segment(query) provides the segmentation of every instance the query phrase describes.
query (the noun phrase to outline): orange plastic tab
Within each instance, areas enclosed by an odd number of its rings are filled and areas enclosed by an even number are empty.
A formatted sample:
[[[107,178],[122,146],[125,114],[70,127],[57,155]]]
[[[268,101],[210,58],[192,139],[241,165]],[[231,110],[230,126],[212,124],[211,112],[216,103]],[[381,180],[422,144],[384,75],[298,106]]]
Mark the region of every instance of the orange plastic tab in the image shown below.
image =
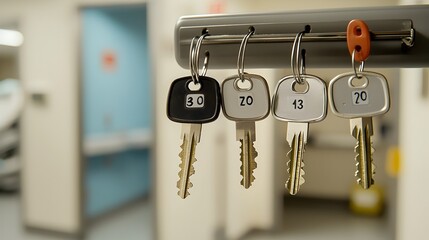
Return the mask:
[[[355,19],[350,21],[347,28],[347,41],[348,49],[351,55],[355,49],[355,61],[365,61],[369,57],[370,51],[370,34],[367,24],[362,20]]]

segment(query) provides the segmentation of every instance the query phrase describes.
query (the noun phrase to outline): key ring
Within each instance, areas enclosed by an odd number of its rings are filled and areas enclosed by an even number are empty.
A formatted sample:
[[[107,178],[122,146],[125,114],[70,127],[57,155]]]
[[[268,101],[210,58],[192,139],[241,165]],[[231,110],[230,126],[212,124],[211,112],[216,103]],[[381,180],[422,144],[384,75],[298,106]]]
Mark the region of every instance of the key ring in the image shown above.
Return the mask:
[[[252,26],[249,30],[249,31],[243,39],[240,45],[237,62],[238,75],[242,82],[244,82],[244,74],[245,74],[244,70],[244,66],[245,52],[248,41],[251,36],[252,35],[253,35],[255,31],[253,27]]]
[[[191,40],[189,56],[189,64],[191,72],[191,76],[194,83],[195,84],[199,84],[199,76],[204,76],[206,75],[208,67],[210,53],[207,51],[205,52],[205,56],[201,75],[199,73],[199,59],[202,42],[207,35],[208,37],[208,33],[205,33],[199,37],[195,37]],[[195,45],[195,41],[197,41],[196,43]]]
[[[358,71],[356,70],[355,59],[355,54],[356,50],[357,49],[353,50],[352,55],[352,67],[354,71],[355,77],[359,79],[363,78],[362,77],[362,74],[358,74],[358,73],[362,73],[364,71],[364,67],[365,61],[361,61],[361,63],[360,63]]]
[[[291,66],[295,80],[296,82],[300,84],[304,84],[304,79],[301,75],[305,74],[305,51],[304,49],[301,53],[301,46],[302,38],[306,31],[302,31],[297,34],[294,41],[292,49],[291,60]]]

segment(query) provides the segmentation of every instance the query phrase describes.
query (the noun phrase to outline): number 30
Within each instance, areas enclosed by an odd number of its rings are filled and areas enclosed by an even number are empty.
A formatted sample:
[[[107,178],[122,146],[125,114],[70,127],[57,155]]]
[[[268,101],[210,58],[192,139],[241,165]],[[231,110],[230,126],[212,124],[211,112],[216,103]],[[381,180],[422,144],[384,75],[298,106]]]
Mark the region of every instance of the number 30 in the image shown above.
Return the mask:
[[[198,96],[188,95],[187,97],[186,106],[189,107],[198,107],[203,106],[204,102],[204,97],[202,96]],[[195,99],[196,103],[194,101]]]

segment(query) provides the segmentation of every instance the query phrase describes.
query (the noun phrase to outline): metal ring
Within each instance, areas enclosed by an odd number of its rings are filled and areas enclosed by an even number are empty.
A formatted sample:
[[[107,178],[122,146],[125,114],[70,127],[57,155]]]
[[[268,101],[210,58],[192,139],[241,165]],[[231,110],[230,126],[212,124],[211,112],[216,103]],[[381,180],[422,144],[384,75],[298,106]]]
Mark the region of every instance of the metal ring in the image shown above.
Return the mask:
[[[301,53],[301,44],[303,35],[307,32],[303,31],[297,34],[294,41],[292,48],[291,59],[291,66],[295,80],[296,82],[300,84],[304,84],[304,80],[302,76],[301,75],[305,73],[305,61],[302,57],[300,53]]]
[[[307,50],[303,49],[302,48],[301,53],[300,68],[299,73],[300,75],[304,75],[306,74],[305,59],[306,51]]]
[[[195,78],[194,61],[195,46],[194,42],[196,41],[197,37],[194,37],[191,41],[190,45],[189,56],[189,67],[191,72],[191,76],[194,83],[195,84],[197,83],[196,76]]]
[[[208,69],[209,59],[210,55],[208,51],[206,51],[205,54],[203,65],[202,71],[200,75],[202,76],[206,76],[207,71]],[[198,64],[199,66],[199,63]]]
[[[243,39],[240,45],[237,63],[238,75],[242,82],[243,80],[244,82],[244,74],[245,74],[244,70],[244,66],[245,52],[248,41],[252,34],[253,35],[255,31],[252,27]]]
[[[356,50],[353,50],[352,55],[352,67],[354,71],[355,77],[359,79],[362,78],[362,75],[357,74],[360,73],[362,73],[364,71],[364,67],[365,61],[361,61],[360,66],[359,64],[359,68],[358,72],[356,69],[355,60],[355,54]]]
[[[199,59],[202,42],[207,35],[208,37],[208,33],[206,33],[198,37],[194,37],[191,42],[190,50],[189,65],[190,63],[191,76],[194,83],[195,84],[199,84],[199,76],[205,76],[207,72],[209,60],[209,54],[208,50],[205,54],[205,56],[204,63],[201,75],[199,73]],[[197,38],[199,38],[198,39],[195,45],[194,43]]]
[[[208,33],[203,33],[205,34],[201,35],[197,42],[196,47],[196,56],[194,60],[195,61],[194,68],[195,66],[195,71],[198,72],[199,68],[199,59],[201,46],[203,41],[206,36],[208,36]],[[206,51],[202,70],[201,76],[205,76],[207,72],[209,60],[209,57],[210,55],[208,51]]]

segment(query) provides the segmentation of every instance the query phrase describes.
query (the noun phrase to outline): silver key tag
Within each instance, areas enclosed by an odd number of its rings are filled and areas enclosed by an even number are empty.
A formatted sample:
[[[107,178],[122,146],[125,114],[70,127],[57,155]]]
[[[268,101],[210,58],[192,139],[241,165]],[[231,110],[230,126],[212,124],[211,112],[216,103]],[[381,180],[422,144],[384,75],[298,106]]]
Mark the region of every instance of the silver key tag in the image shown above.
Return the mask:
[[[268,86],[266,80],[261,76],[253,74],[243,74],[245,81],[242,83],[249,85],[245,87],[240,87],[242,81],[238,75],[233,76],[224,80],[222,86],[222,107],[225,117],[230,120],[237,121],[255,121],[264,119],[269,115],[270,109],[270,98]]]
[[[354,72],[342,74],[334,78],[329,85],[329,91],[330,105],[333,112],[337,116],[350,119],[350,134],[358,141],[354,149],[355,153],[356,169],[355,175],[357,178],[357,183],[361,185],[365,190],[374,184],[375,165],[373,162],[373,154],[374,150],[372,141],[373,131],[372,117],[386,113],[390,108],[390,98],[388,84],[386,78],[379,73],[362,71],[358,74],[363,77],[359,79]]]
[[[255,179],[254,172],[257,167],[255,159],[258,155],[254,145],[256,138],[255,125],[255,121],[261,120],[267,117],[270,111],[270,97],[267,83],[265,79],[258,75],[244,73],[242,79],[238,76],[233,76],[225,80],[222,85],[222,99],[223,97],[222,107],[225,117],[236,122],[236,138],[240,143],[241,154],[240,152],[241,169],[240,173],[242,177],[241,184],[247,189],[250,187]]]
[[[372,117],[386,113],[390,108],[390,100],[388,83],[386,79],[382,74],[364,71],[360,73],[365,83],[359,86],[353,83],[357,80],[354,73],[352,72],[339,75],[332,80],[329,85],[329,93],[330,105],[333,113],[339,117],[348,118],[353,118]]]
[[[326,117],[327,111],[327,90],[326,83],[321,79],[312,75],[300,75],[303,80],[303,84],[299,84],[294,76],[287,76],[280,80],[277,85],[274,93],[272,105],[272,113],[277,120],[288,122],[286,139],[291,149],[288,153],[288,170],[289,176],[285,186],[289,189],[290,194],[296,195],[301,185],[305,182],[304,175],[305,175],[304,168],[303,154],[305,150],[305,145],[307,141],[309,128],[309,123],[321,121]]]
[[[293,76],[287,76],[279,81],[275,89],[272,104],[272,112],[274,117],[280,121],[295,122],[317,122],[321,121],[326,117],[327,111],[327,90],[326,83],[321,79],[312,75],[300,75],[306,80],[306,88],[302,91],[297,90],[298,84]]]

